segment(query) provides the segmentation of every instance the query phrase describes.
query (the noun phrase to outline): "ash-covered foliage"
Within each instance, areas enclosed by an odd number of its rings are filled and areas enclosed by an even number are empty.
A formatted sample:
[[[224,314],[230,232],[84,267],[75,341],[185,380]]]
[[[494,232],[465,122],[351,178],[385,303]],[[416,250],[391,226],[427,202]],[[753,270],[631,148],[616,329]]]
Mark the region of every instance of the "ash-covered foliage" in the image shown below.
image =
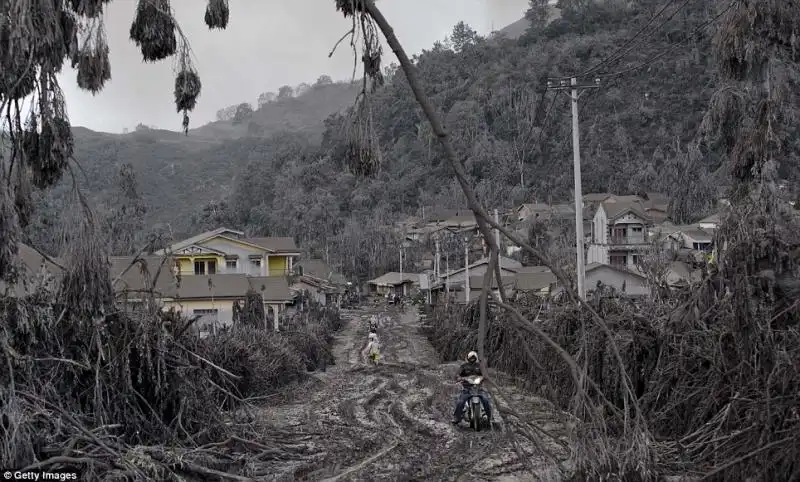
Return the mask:
[[[579,465],[577,479],[626,474],[649,480],[659,475],[688,472],[713,474],[710,480],[790,480],[800,474],[797,464],[800,428],[797,407],[800,402],[800,311],[800,221],[792,211],[777,212],[753,199],[739,207],[742,214],[731,214],[717,234],[718,255],[698,285],[648,300],[590,297],[592,305],[605,320],[614,336],[610,339],[585,309],[552,301],[544,303],[535,298],[521,299],[516,306],[574,358],[592,382],[577,387],[566,363],[546,341],[499,309],[491,308],[486,345],[489,366],[524,377],[542,395],[582,418],[586,426],[575,433]],[[438,309],[429,338],[445,360],[458,359],[477,345],[478,307],[476,302],[466,308]],[[621,369],[628,374],[649,429],[658,442],[653,443],[654,464],[635,467],[620,448],[604,437],[622,437],[626,410]],[[613,356],[612,343],[619,349],[624,361],[622,368]],[[587,414],[599,410],[604,414],[601,426]]]
[[[229,9],[228,0],[208,0],[207,6],[204,19],[207,26],[212,29],[224,29],[227,27],[229,19]]]
[[[5,0],[0,3],[0,126],[0,166],[3,174],[0,184],[5,193],[3,199],[12,199],[16,215],[7,218],[9,233],[3,235],[0,242],[13,248],[19,240],[16,233],[30,220],[33,189],[49,189],[62,178],[74,153],[74,140],[65,102],[57,77],[68,58],[77,72],[77,84],[81,89],[97,94],[112,77],[103,14],[110,0]],[[145,61],[158,61],[181,52],[175,88],[176,103],[183,116],[184,130],[188,125],[188,112],[194,108],[201,89],[199,77],[188,60],[188,46],[175,21],[168,0],[140,0],[129,34],[141,51]],[[0,262],[0,277],[5,278],[11,274]]]
[[[227,409],[246,408],[246,399],[273,395],[292,382],[301,380],[306,372],[333,364],[329,347],[333,334],[342,324],[338,312],[311,304],[306,311],[289,322],[285,332],[277,333],[239,323],[218,334],[201,339],[191,325],[195,322],[174,311],[161,311],[152,292],[129,294],[146,301],[140,308],[108,298],[114,294],[106,255],[99,240],[87,228],[74,238],[73,256],[62,275],[16,296],[0,296],[0,353],[5,361],[0,366],[0,466],[18,469],[31,466],[74,469],[93,480],[177,480],[223,467],[244,470],[225,463],[231,456],[221,453],[208,453],[199,446],[224,446],[235,437],[240,445],[264,444],[263,435],[250,443],[256,429],[246,422],[230,424],[236,414]],[[168,271],[140,260],[131,267],[150,286],[156,286],[158,276],[172,276]]]

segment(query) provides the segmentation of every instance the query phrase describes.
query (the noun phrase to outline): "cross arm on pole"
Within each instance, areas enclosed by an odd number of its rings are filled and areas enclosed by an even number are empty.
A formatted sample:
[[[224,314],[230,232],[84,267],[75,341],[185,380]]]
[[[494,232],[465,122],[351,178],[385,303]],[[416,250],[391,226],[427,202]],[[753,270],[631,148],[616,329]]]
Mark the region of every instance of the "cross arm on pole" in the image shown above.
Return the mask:
[[[548,79],[546,82],[546,86],[547,90],[556,90],[567,91],[567,95],[571,95],[570,91],[576,91],[578,96],[582,95],[585,90],[590,89],[595,89],[601,87],[601,80],[598,76],[592,82],[582,81],[579,84],[577,78],[574,77],[568,80],[566,79]]]

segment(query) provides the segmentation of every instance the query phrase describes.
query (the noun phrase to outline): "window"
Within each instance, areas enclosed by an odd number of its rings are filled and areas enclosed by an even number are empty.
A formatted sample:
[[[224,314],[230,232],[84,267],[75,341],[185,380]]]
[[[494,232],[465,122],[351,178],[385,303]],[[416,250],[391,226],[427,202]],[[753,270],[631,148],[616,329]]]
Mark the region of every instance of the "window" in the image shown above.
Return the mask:
[[[633,226],[632,229],[634,233],[642,233],[643,229],[641,226]]]
[[[226,260],[226,271],[229,272],[236,272],[237,268],[237,260]]]
[[[194,262],[194,275],[203,275],[207,274],[211,275],[216,274],[216,260],[199,260]]]
[[[640,261],[640,256],[638,255],[633,255],[633,260],[632,260],[634,265],[637,266],[639,265]]]
[[[250,260],[252,266],[256,267],[260,267],[261,265],[261,259],[255,258]]]
[[[624,255],[611,255],[610,258],[610,265],[619,267],[620,266],[625,266],[626,264],[626,256]]]

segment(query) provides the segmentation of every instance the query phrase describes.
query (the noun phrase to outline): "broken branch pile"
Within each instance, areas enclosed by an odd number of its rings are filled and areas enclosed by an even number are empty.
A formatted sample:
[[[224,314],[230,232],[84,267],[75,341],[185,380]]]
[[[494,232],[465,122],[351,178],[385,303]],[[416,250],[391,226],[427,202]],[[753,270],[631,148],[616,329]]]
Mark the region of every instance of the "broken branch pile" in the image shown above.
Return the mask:
[[[334,364],[334,359],[330,347],[334,337],[334,333],[343,326],[343,322],[337,309],[330,308],[310,300],[305,302],[305,309],[284,322],[284,335],[295,353],[299,354],[305,365],[306,369],[310,371],[320,369],[325,370],[328,365]]]
[[[573,304],[536,301],[516,302],[514,306],[525,314],[529,325],[522,325],[495,306],[490,308],[486,344],[487,361],[494,368],[523,376],[563,409],[571,410],[589,426],[597,422],[584,414],[602,409],[606,433],[621,435],[623,404],[621,384],[623,369],[628,373],[649,429],[656,439],[656,467],[662,476],[671,473],[711,475],[710,480],[791,480],[800,474],[800,359],[800,293],[797,288],[800,243],[797,224],[754,209],[722,226],[717,234],[718,258],[701,283],[669,300],[634,300],[618,298],[596,298],[589,303],[602,315],[614,335],[610,340],[584,309]],[[429,337],[444,359],[458,359],[477,346],[478,304],[436,310]],[[534,323],[569,353],[590,381],[578,388],[565,361],[530,328]],[[590,460],[606,449],[601,446],[588,448],[577,432],[575,445],[593,454],[578,454],[578,474],[590,478],[610,469]],[[616,344],[625,362],[621,368],[612,356],[611,343]],[[640,473],[640,479],[653,479],[660,474]],[[584,410],[578,399],[592,405],[592,410]]]
[[[233,415],[226,411],[246,396],[273,391],[299,377],[320,359],[333,330],[341,326],[337,313],[312,306],[294,333],[280,334],[241,325],[202,340],[189,326],[192,322],[172,312],[161,312],[155,303],[145,303],[149,308],[123,310],[108,298],[111,282],[98,245],[83,239],[64,275],[53,291],[41,290],[22,296],[0,298],[0,466],[18,469],[75,469],[91,480],[178,480],[186,475],[219,476],[219,470],[246,471],[241,468],[252,448],[242,434],[252,435],[251,427],[233,423]]]

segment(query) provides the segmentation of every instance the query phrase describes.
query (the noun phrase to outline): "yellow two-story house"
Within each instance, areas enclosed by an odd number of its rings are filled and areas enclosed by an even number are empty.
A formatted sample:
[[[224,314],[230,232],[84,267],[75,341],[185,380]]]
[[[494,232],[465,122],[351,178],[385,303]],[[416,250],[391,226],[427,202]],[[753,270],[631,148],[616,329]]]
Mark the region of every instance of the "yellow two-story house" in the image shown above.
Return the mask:
[[[118,296],[126,298],[130,302],[140,302],[144,299],[140,293],[152,289],[162,309],[176,309],[188,315],[202,316],[200,328],[230,325],[233,320],[234,304],[242,305],[248,291],[253,290],[261,295],[267,315],[276,316],[293,303],[294,296],[289,289],[287,280],[300,253],[292,238],[280,237],[245,237],[242,232],[226,228],[219,228],[178,242],[143,259],[133,267],[134,257],[111,257],[111,270]],[[141,267],[143,261],[147,267],[146,272]],[[153,279],[158,271],[157,280]]]
[[[286,276],[292,273],[294,264],[301,254],[291,237],[245,237],[243,232],[227,228],[218,228],[175,243],[155,254],[160,255],[170,255],[175,261],[174,269],[177,274],[184,275],[245,274],[252,276]]]

